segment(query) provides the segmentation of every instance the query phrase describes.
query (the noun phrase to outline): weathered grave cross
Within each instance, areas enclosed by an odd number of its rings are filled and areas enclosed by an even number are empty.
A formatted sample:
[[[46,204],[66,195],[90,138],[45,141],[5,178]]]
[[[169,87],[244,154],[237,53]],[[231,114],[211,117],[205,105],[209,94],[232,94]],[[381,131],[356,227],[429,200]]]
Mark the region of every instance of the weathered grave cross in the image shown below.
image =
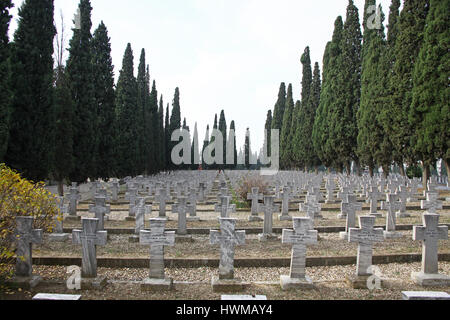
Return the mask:
[[[210,243],[213,245],[220,244],[220,254],[219,277],[220,280],[230,280],[234,278],[234,263],[235,245],[245,245],[245,231],[235,231],[236,219],[228,218],[219,218],[221,231],[213,230],[210,231]]]
[[[72,238],[73,244],[77,244],[82,246],[82,277],[87,278],[97,278],[97,269],[96,246],[100,245],[102,246],[106,245],[107,241],[107,231],[97,231],[98,219],[89,219],[83,218],[82,221],[83,230],[73,230],[72,234]]]
[[[164,246],[175,246],[175,232],[165,232],[165,228],[166,220],[158,218],[156,219],[150,219],[150,230],[141,230],[140,235],[140,245],[150,245],[150,279],[165,279],[164,264]]]
[[[263,199],[263,195],[259,193],[259,189],[258,187],[254,187],[253,189],[252,187],[252,192],[247,194],[247,200],[251,200],[252,201],[251,206],[251,214],[253,215],[258,214],[259,207],[259,203],[258,201]]]
[[[99,220],[97,227],[98,227],[97,231],[103,231],[104,229],[104,220],[105,214],[111,213],[110,212],[110,207],[106,206],[106,198],[97,196],[94,200],[94,205],[90,205],[89,208],[89,212],[91,212],[95,214],[95,218]]]
[[[25,217],[21,216],[16,218],[16,229],[14,235],[16,239],[16,254],[17,258],[16,263],[16,276],[21,277],[32,277],[32,244],[38,244],[42,243],[43,237],[43,232],[41,229],[33,230],[34,217]]]

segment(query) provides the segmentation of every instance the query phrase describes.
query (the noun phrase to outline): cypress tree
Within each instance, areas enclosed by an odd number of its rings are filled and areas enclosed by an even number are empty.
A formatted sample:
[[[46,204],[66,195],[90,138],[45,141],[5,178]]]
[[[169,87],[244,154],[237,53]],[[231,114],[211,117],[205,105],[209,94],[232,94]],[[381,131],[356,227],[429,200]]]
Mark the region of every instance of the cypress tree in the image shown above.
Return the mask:
[[[218,121],[217,114],[215,114],[214,124],[213,126],[213,130],[218,130]],[[209,166],[209,167],[214,170],[218,168],[218,164],[216,162]],[[215,137],[212,133],[211,136],[210,144],[213,144],[215,141]],[[215,148],[211,153],[212,158],[214,159],[216,151]]]
[[[10,106],[12,93],[10,89],[10,67],[9,58],[10,54],[9,49],[9,38],[8,36],[9,24],[12,17],[9,13],[9,9],[13,7],[11,0],[1,0],[0,3],[0,162],[3,162],[5,154],[7,149],[9,137],[9,128]]]
[[[156,87],[156,83],[157,82],[153,81],[152,89],[150,94],[149,103],[149,118],[150,122],[148,122],[147,126],[149,133],[150,140],[148,141],[150,154],[148,159],[149,161],[149,173],[154,174],[159,172],[161,166],[160,159],[158,154],[158,150],[160,150],[159,131],[159,126],[158,103],[158,93]]]
[[[280,145],[281,153],[280,151],[281,161],[281,167],[286,169],[290,168],[292,160],[294,143],[290,138],[291,128],[292,124],[292,120],[294,109],[294,105],[292,84],[289,84],[288,87],[287,96],[282,128],[280,134],[281,134],[280,139],[281,144]]]
[[[357,122],[359,131],[358,138],[358,152],[359,158],[363,164],[368,166],[371,176],[373,176],[377,158],[380,158],[381,146],[383,140],[384,132],[382,124],[377,118],[381,111],[383,93],[384,89],[383,84],[385,78],[388,71],[386,62],[383,58],[387,49],[383,24],[381,29],[368,30],[365,34],[367,38],[364,43],[365,47],[365,54],[363,58],[362,72],[361,103],[357,116]],[[383,23],[384,17],[380,6],[381,22]]]
[[[223,170],[225,169],[226,161],[226,155],[227,137],[228,139],[227,132],[227,125],[224,110],[222,110],[220,115],[219,122],[219,130],[222,134],[223,140],[223,165],[222,165],[219,167]]]
[[[298,114],[296,116],[295,133],[293,133],[293,156],[297,167],[305,167],[305,171],[308,171],[306,160],[306,146],[307,138],[303,136],[306,134],[307,128],[310,124],[308,122],[311,118],[310,112],[311,111],[308,105],[311,94],[312,78],[312,71],[311,66],[310,51],[309,47],[306,47],[303,54],[300,59],[303,66],[301,104],[297,110]]]
[[[395,162],[402,168],[405,161],[411,163],[417,160],[412,149],[411,144],[413,137],[414,127],[410,126],[408,119],[412,102],[413,76],[414,67],[418,59],[419,53],[422,46],[425,22],[429,8],[429,0],[411,0],[405,2],[398,21],[398,34],[395,45],[395,55],[396,59],[393,68],[393,73],[391,78],[392,94],[389,102],[391,106],[390,115],[389,136],[391,136],[393,147],[393,157]]]
[[[95,153],[96,149],[95,128],[97,124],[96,117],[97,113],[95,101],[95,86],[93,70],[92,41],[91,29],[92,25],[91,18],[91,14],[92,8],[89,0],[80,0],[79,7],[81,19],[81,29],[73,29],[73,36],[69,44],[69,58],[67,64],[67,69],[69,80],[71,84],[72,99],[75,103],[74,134],[74,167],[70,176],[71,180],[79,183],[84,182],[87,178],[96,176],[95,167],[97,157]]]
[[[233,164],[229,166],[229,169],[235,169],[237,166],[237,158],[238,154],[237,153],[236,136],[236,130],[235,121],[233,120],[230,125],[230,130],[234,131],[234,144],[233,142],[234,149],[234,153]]]
[[[205,162],[204,155],[205,149],[208,147],[210,138],[209,131],[209,125],[207,125],[207,127],[204,141],[202,149],[202,169],[207,170],[209,167],[207,163]]]
[[[164,109],[163,96],[161,95],[159,103],[158,117],[159,129],[159,139],[160,143],[159,148],[160,146],[159,153],[159,165],[160,163],[159,171],[163,171],[165,169],[166,159],[166,145],[164,122]]]
[[[171,163],[171,158],[170,131],[169,109],[169,104],[168,102],[166,109],[165,121],[164,128],[164,132],[165,160],[165,165],[164,169],[168,171],[171,167],[172,161]]]
[[[250,129],[248,128],[246,129],[244,153],[245,161],[245,167],[248,171],[249,170],[251,166],[250,161],[251,150],[250,139]]]
[[[129,175],[134,176],[138,175],[139,173],[136,161],[138,149],[138,144],[136,122],[136,118],[140,116],[137,105],[137,82],[134,76],[133,52],[130,44],[128,44],[124,55],[122,69],[120,73],[117,85],[116,104],[117,126],[117,153],[118,171],[119,177],[124,177]]]
[[[14,35],[14,42],[11,47],[11,85],[13,89],[12,112],[10,120],[10,138],[7,151],[6,160],[11,167],[23,173],[25,177],[34,180],[42,180],[48,177],[49,172],[52,168],[54,141],[54,117],[53,94],[53,41],[56,34],[56,29],[53,23],[54,4],[53,0],[32,1],[26,0],[19,9],[19,18],[18,27]]]
[[[92,43],[92,48],[93,64],[95,87],[95,97],[98,123],[96,128],[97,144],[97,161],[96,168],[97,176],[106,180],[115,175],[115,125],[115,102],[114,79],[114,66],[112,65],[111,48],[110,40],[106,26],[101,22],[99,26],[94,32]]]
[[[272,129],[279,129],[281,132],[283,122],[284,114],[286,103],[286,87],[284,81],[280,86],[278,97],[278,99],[275,105],[274,110],[272,124]]]
[[[336,20],[332,41],[327,44],[325,51],[323,64],[324,68],[323,73],[323,84],[319,104],[313,130],[313,137],[314,147],[322,163],[329,168],[333,166],[341,171],[342,163],[333,149],[332,136],[332,125],[339,125],[337,121],[332,121],[334,105],[343,102],[337,101],[338,93],[337,89],[340,83],[339,78],[341,76],[342,56],[342,48],[343,24],[342,17],[339,16]]]
[[[430,0],[430,11],[427,17],[422,46],[413,73],[413,80],[414,88],[412,94],[412,104],[409,114],[409,125],[415,128],[411,143],[415,153],[427,168],[438,159],[443,159],[447,173],[450,173],[450,110],[449,106],[450,94],[448,78],[450,73],[450,55],[448,50],[450,38],[450,23],[448,17],[448,13],[450,9],[450,1]]]
[[[60,196],[64,196],[63,185],[64,180],[68,179],[74,165],[73,152],[73,126],[72,122],[74,117],[74,110],[75,104],[71,97],[70,84],[67,77],[66,72],[63,66],[58,66],[55,72],[54,94],[55,124],[55,130],[54,135],[56,136],[54,149],[55,153],[54,164],[52,172],[54,177],[58,183],[58,191]]]
[[[170,116],[169,137],[168,135],[169,143],[169,159],[171,159],[171,155],[172,149],[179,143],[177,142],[172,142],[171,139],[173,132],[181,128],[181,121],[180,100],[180,94],[178,86],[175,90],[174,99],[173,98],[171,117]],[[175,169],[175,167],[171,161],[170,163],[171,169]]]
[[[271,155],[271,138],[272,118],[272,112],[270,109],[267,114],[267,116],[265,126],[265,136],[264,134],[265,140],[264,149],[262,150],[267,153],[267,157],[270,157]]]
[[[136,119],[136,131],[137,135],[136,137],[138,146],[136,164],[138,172],[144,172],[149,173],[150,168],[148,164],[149,158],[156,150],[153,151],[151,142],[154,138],[151,134],[151,122],[150,118],[151,116],[149,96],[150,89],[149,84],[150,79],[147,76],[147,69],[145,49],[141,50],[140,60],[138,68],[137,81],[137,112],[139,115]]]

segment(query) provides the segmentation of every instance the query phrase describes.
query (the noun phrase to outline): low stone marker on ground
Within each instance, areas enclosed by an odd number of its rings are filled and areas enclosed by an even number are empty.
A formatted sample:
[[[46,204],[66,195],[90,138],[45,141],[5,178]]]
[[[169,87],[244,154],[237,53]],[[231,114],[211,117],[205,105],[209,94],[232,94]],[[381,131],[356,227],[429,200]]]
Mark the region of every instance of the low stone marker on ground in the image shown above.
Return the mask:
[[[422,286],[450,286],[450,277],[445,275],[438,274],[438,240],[448,240],[448,226],[439,226],[439,215],[425,213],[423,216],[423,226],[414,226],[413,233],[413,241],[422,241],[422,264],[421,271],[417,273],[412,273],[411,277],[414,282]]]
[[[155,219],[150,219],[150,231],[141,230],[140,235],[140,245],[150,245],[150,277],[144,280],[141,286],[142,290],[146,291],[171,290],[173,289],[173,279],[166,277],[164,269],[164,246],[175,246],[175,232],[169,232],[165,231],[166,219],[160,218]]]
[[[282,236],[282,244],[293,244],[290,271],[290,276],[281,276],[280,281],[282,290],[299,289],[309,289],[313,288],[313,282],[306,274],[305,270],[306,264],[306,257],[307,245],[317,244],[318,231],[310,229],[311,225],[310,218],[293,218],[293,230],[284,229]]]
[[[402,299],[405,300],[409,301],[420,300],[450,300],[450,294],[444,292],[422,291],[403,291],[402,294]]]
[[[226,292],[230,291],[232,292],[245,290],[246,286],[239,280],[234,278],[234,263],[235,245],[245,245],[245,231],[235,231],[236,219],[230,218],[219,218],[220,224],[220,231],[214,230],[210,230],[210,241],[211,245],[220,245],[220,254],[219,277],[212,277],[212,287],[214,292]]]
[[[45,301],[76,301],[81,300],[82,295],[78,295],[58,294],[40,293],[35,295],[32,299],[32,300]]]

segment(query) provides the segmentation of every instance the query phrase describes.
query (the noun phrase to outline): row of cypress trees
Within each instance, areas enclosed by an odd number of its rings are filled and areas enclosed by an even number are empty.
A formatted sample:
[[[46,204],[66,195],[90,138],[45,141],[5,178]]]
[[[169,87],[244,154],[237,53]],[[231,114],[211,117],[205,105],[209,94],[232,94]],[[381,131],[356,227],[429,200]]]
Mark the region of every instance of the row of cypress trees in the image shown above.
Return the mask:
[[[339,16],[335,22],[332,40],[327,44],[323,59],[322,80],[317,62],[312,72],[309,48],[306,48],[301,60],[303,71],[301,100],[294,105],[292,95],[292,85],[281,84],[273,115],[269,110],[265,128],[281,129],[281,164],[283,168],[316,168],[320,165],[341,171],[345,168],[350,173],[351,162],[355,163],[358,170],[362,166],[367,167],[371,175],[380,166],[386,174],[395,162],[405,175],[404,164],[414,166],[421,162],[425,168],[424,173],[428,178],[430,165],[443,158],[448,173],[450,161],[450,112],[449,108],[450,94],[448,79],[450,75],[448,44],[450,37],[450,27],[448,17],[450,2],[437,0],[405,0],[402,11],[400,0],[391,0],[387,36],[384,27],[385,16],[380,5],[375,13],[369,8],[376,8],[376,0],[366,0],[362,34],[358,9],[350,0],[345,21]]]
[[[137,76],[134,76],[133,53],[130,43],[126,48],[117,86],[114,82],[114,68],[112,64],[110,39],[103,21],[91,35],[91,4],[89,0],[80,0],[79,6],[80,20],[79,28],[75,28],[69,44],[69,56],[65,66],[59,57],[55,67],[53,55],[56,30],[54,23],[54,0],[25,0],[19,10],[18,28],[15,32],[13,41],[9,43],[8,32],[11,17],[9,10],[13,6],[10,0],[0,0],[0,162],[5,162],[31,180],[55,179],[61,182],[65,180],[82,182],[88,179],[133,176],[141,174],[153,174],[162,170],[175,169],[170,161],[171,135],[174,130],[181,128],[180,93],[176,88],[171,117],[169,121],[169,104],[167,104],[165,123],[163,96],[159,98],[154,79],[150,89],[150,74],[143,48],[141,53]]]

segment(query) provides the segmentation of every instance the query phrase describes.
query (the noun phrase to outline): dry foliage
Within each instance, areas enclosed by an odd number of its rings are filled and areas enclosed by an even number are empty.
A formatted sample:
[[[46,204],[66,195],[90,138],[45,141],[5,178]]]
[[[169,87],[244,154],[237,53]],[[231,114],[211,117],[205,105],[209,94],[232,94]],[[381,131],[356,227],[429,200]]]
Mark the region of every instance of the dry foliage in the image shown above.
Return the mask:
[[[14,245],[13,236],[16,226],[16,222],[15,218],[18,216],[30,216],[34,217],[34,229],[42,229],[46,232],[51,232],[54,227],[54,217],[58,216],[63,219],[59,210],[57,197],[45,189],[43,182],[33,183],[21,177],[21,175],[9,168],[4,164],[0,164],[0,278],[9,276],[11,273],[11,263],[14,258]]]
[[[247,200],[247,195],[252,192],[252,188],[258,187],[259,189],[259,193],[263,194],[267,194],[269,185],[268,184],[261,176],[257,175],[258,176],[248,176],[242,179],[239,183],[239,185],[236,191],[236,195],[238,196],[241,201],[245,202],[249,205],[251,204],[251,200]]]

